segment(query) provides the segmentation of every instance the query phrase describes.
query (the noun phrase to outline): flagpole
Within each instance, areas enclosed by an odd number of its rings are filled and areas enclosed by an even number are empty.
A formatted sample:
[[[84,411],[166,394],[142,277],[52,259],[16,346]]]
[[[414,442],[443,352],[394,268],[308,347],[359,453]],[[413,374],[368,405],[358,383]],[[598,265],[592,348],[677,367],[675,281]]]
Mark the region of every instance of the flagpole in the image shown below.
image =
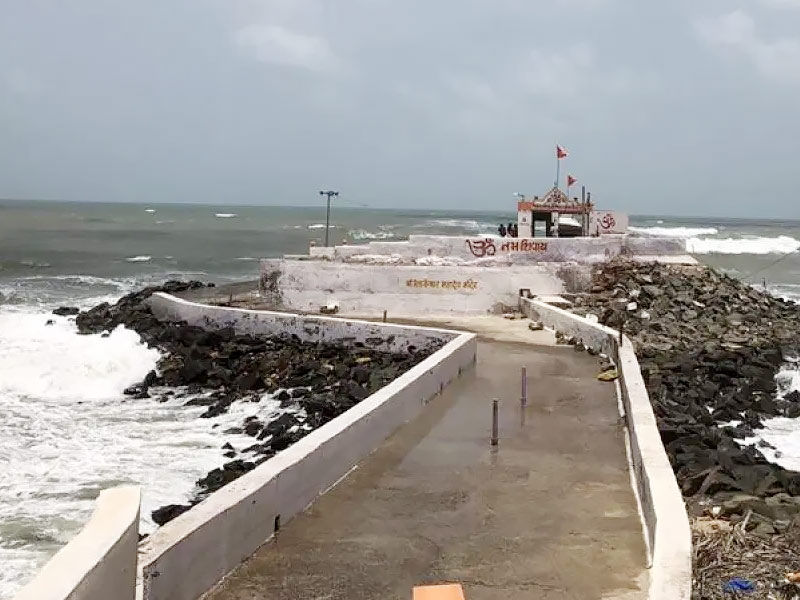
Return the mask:
[[[554,187],[558,188],[559,186],[560,172],[560,163],[561,159],[558,155],[558,149],[556,152],[557,168],[555,182]]]

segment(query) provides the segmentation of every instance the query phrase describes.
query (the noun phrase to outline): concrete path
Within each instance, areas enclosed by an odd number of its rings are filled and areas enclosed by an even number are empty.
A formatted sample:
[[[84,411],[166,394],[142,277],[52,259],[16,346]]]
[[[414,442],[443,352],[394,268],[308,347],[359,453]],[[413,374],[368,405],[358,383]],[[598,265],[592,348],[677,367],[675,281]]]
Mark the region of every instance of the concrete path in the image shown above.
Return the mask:
[[[530,600],[644,598],[647,582],[642,531],[629,476],[613,385],[596,381],[597,360],[570,347],[536,346],[490,340],[492,329],[520,328],[496,321],[481,336],[477,368],[452,383],[417,420],[404,426],[339,484],[283,528],[279,534],[207,596],[214,600],[409,599],[414,585],[444,582],[462,582],[467,600],[500,599]],[[501,397],[499,448],[490,449],[490,398]],[[528,366],[530,402],[523,412],[519,405],[520,366]]]

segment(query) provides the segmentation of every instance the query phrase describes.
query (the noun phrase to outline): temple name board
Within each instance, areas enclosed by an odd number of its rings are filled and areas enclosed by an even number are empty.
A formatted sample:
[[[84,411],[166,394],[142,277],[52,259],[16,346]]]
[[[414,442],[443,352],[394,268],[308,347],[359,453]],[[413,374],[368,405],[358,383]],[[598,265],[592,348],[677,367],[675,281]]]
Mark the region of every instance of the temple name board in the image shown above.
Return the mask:
[[[494,238],[486,238],[482,240],[473,240],[467,239],[466,244],[473,256],[480,258],[487,256],[493,256],[497,254],[498,246],[500,251],[505,253],[518,252],[547,252],[547,242],[545,242],[529,239],[510,239],[502,238],[498,240],[496,245]]]

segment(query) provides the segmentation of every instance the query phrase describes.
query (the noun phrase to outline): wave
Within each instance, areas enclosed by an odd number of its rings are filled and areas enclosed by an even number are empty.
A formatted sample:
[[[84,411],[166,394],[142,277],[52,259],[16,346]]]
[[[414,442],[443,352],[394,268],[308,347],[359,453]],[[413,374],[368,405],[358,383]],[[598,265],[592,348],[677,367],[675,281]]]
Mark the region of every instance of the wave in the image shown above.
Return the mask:
[[[359,229],[355,230],[351,230],[347,233],[352,239],[357,240],[367,239],[374,240],[382,240],[394,238],[395,236],[392,232],[386,231],[370,232],[363,229]]]
[[[311,230],[320,229],[325,229],[326,225],[324,224],[311,224],[306,227]],[[336,228],[336,226],[332,224],[328,228],[332,229]]]
[[[69,320],[39,313],[0,313],[0,338],[3,342],[0,346],[0,395],[8,394],[57,402],[64,399],[89,401],[121,395],[125,387],[143,378],[155,365],[160,356],[159,352],[144,345],[137,333],[119,326],[106,337],[98,335],[76,335],[75,328]],[[45,326],[46,319],[54,319],[54,325]]]
[[[752,254],[756,255],[775,254],[788,254],[800,250],[800,241],[788,236],[779,236],[774,238],[768,237],[746,238],[699,238],[693,237],[686,240],[686,248],[688,252],[695,254]]]
[[[718,228],[708,227],[700,227],[696,228],[686,227],[645,227],[629,226],[629,230],[645,235],[664,237],[671,237],[688,238],[706,235],[715,235],[719,233]]]
[[[136,333],[119,326],[108,335],[77,335],[71,320],[40,313],[0,314],[0,402],[4,412],[0,424],[0,461],[5,465],[0,493],[0,562],[0,597],[9,597],[57,547],[71,538],[90,517],[98,491],[123,482],[142,485],[142,531],[154,531],[151,510],[168,503],[189,501],[196,480],[222,461],[220,446],[227,441],[240,450],[252,444],[252,438],[241,433],[222,436],[220,432],[253,416],[268,422],[283,412],[278,401],[265,394],[256,402],[235,402],[227,413],[211,419],[198,419],[205,407],[185,406],[186,397],[135,399],[122,397],[123,388],[142,379],[156,364],[160,353],[146,347]],[[168,390],[153,389],[155,395]],[[44,325],[49,317],[55,324]]]
[[[136,263],[143,262],[148,262],[150,261],[152,257],[148,255],[136,255],[138,256],[129,257],[125,259],[128,262]]]
[[[145,209],[145,212],[152,214],[153,214],[157,211],[155,209],[147,208],[149,209]]]
[[[214,217],[221,218],[233,218],[239,216],[235,213],[215,213]]]
[[[438,227],[457,228],[473,230],[481,230],[486,229],[495,230],[499,223],[498,224],[482,222],[472,219],[459,219],[434,219],[430,220],[424,225],[421,227]]]

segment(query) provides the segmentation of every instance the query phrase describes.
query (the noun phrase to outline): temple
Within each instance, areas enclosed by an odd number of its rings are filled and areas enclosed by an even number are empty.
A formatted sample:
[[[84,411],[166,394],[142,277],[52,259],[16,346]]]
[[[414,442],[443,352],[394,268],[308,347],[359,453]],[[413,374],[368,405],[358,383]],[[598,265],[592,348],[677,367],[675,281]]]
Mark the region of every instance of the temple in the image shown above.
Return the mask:
[[[569,198],[565,192],[554,186],[543,197],[533,196],[533,200],[527,200],[528,196],[517,194],[519,200],[517,205],[518,221],[518,237],[523,238],[542,237],[584,237],[615,233],[626,233],[628,221],[627,214],[611,211],[597,211],[591,200],[591,195],[582,190],[581,198]]]

